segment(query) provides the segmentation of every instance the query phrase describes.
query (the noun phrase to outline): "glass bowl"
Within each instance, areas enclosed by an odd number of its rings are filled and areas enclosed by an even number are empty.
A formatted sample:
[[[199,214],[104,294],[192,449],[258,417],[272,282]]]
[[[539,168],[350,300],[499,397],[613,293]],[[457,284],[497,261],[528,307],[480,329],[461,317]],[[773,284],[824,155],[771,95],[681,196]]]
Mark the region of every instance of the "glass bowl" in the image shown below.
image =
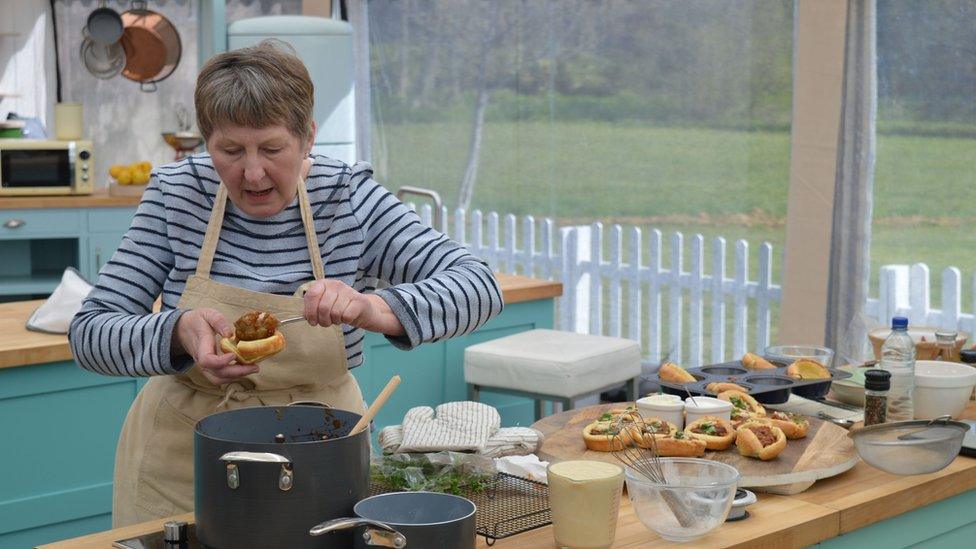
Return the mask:
[[[956,421],[932,420],[914,420],[880,424],[853,430],[847,434],[853,439],[857,453],[869,465],[889,473],[901,475],[911,475],[931,473],[943,469],[958,455],[965,435],[969,428],[968,424]]]
[[[764,353],[765,358],[773,362],[787,366],[799,359],[804,358],[815,361],[830,369],[835,351],[831,349],[823,346],[813,345],[779,345],[767,347]]]
[[[657,483],[630,467],[626,468],[625,479],[629,496],[637,516],[644,525],[665,540],[681,542],[700,538],[723,523],[730,511],[740,476],[737,470],[730,465],[708,460],[692,458],[659,458],[668,484]]]

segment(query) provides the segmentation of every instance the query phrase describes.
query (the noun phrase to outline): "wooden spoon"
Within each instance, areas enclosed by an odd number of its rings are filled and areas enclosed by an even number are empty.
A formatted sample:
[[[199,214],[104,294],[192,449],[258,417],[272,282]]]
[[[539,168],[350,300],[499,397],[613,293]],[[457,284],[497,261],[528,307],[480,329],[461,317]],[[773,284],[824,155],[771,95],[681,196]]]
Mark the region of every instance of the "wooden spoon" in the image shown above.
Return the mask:
[[[355,435],[367,427],[372,420],[385,403],[390,396],[400,383],[400,375],[394,375],[385,387],[373,402],[365,413],[349,433],[349,436]]]

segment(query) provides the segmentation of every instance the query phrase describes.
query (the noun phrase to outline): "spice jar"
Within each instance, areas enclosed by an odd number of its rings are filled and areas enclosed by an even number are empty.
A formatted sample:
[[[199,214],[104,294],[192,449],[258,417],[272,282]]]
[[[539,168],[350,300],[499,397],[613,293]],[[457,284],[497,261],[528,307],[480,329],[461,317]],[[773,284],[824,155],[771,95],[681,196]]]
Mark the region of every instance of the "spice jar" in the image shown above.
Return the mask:
[[[950,362],[960,362],[960,357],[955,345],[957,336],[957,332],[940,332],[935,332],[937,347],[937,354],[934,360]]]
[[[888,392],[890,388],[890,382],[891,372],[880,369],[869,369],[865,371],[865,399],[864,426],[886,423],[888,399]]]

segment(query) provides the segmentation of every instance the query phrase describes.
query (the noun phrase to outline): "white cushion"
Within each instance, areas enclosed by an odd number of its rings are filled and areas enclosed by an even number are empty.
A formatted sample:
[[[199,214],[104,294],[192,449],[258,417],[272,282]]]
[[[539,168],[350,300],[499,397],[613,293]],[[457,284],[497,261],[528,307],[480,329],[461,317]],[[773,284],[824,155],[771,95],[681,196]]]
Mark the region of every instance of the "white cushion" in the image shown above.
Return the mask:
[[[638,376],[641,372],[639,343],[627,339],[539,329],[519,333],[468,347],[465,351],[465,382],[487,387],[502,388],[568,398],[584,395]]]

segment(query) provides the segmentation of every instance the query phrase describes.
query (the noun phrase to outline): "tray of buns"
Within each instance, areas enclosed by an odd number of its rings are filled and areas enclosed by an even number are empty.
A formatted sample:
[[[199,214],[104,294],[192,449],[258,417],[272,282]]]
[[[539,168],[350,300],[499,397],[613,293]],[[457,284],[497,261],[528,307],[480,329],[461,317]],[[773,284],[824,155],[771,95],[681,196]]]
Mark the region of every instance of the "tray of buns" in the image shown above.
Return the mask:
[[[741,360],[690,368],[683,368],[672,363],[664,363],[658,372],[656,381],[661,385],[663,392],[684,397],[689,393],[693,396],[712,396],[729,389],[742,390],[763,404],[780,404],[788,401],[790,392],[809,399],[819,399],[825,397],[834,379],[845,379],[853,375],[849,372],[827,367],[813,360],[802,359],[790,364],[771,361],[748,352]]]

